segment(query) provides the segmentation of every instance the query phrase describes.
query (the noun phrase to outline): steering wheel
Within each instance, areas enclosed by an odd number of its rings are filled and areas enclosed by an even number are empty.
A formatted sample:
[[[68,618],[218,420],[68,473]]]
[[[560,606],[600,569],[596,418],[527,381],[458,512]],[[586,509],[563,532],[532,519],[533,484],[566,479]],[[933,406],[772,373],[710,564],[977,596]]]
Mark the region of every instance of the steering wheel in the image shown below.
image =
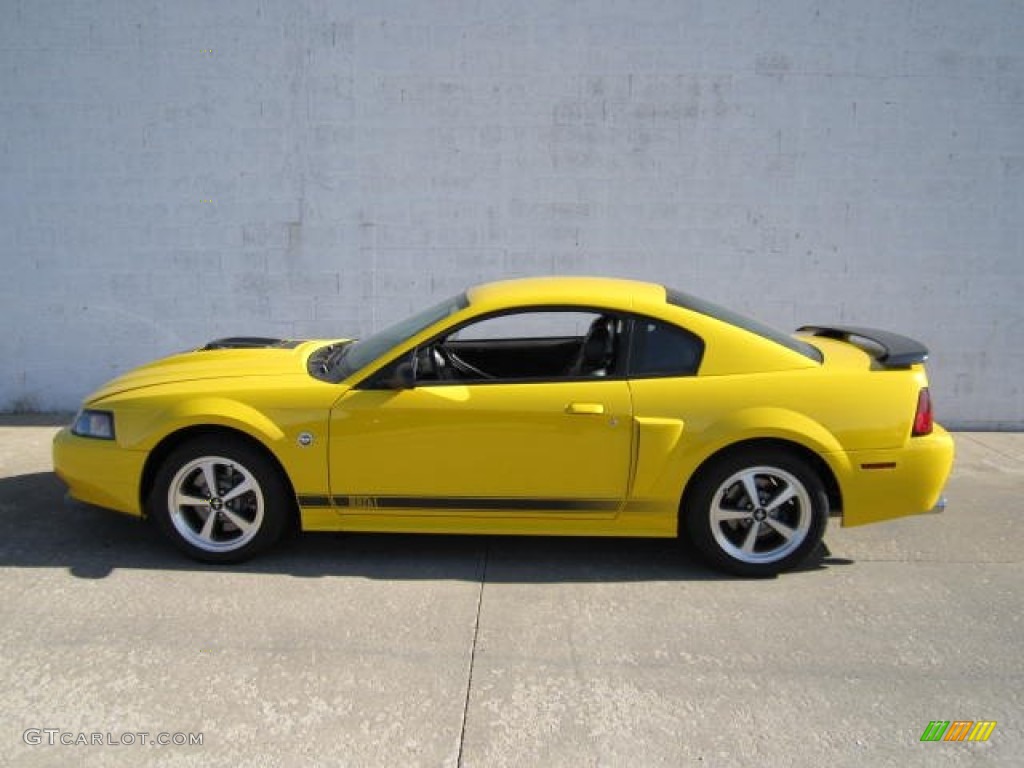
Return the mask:
[[[437,344],[432,347],[435,365],[438,370],[438,377],[449,380],[461,378],[472,379],[494,379],[495,377],[468,363],[446,348],[442,342]]]
[[[449,359],[447,351],[444,349],[442,344],[437,344],[430,347],[429,352],[437,380],[445,381],[454,379],[454,368]]]

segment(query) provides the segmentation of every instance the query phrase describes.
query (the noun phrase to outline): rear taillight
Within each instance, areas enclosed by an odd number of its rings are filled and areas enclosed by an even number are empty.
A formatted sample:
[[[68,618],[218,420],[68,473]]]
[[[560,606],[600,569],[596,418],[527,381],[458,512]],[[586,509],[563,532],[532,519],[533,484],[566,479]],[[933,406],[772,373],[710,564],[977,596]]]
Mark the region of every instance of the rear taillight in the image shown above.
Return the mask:
[[[932,433],[933,429],[933,409],[929,389],[927,387],[920,389],[913,425],[912,436],[924,436]]]

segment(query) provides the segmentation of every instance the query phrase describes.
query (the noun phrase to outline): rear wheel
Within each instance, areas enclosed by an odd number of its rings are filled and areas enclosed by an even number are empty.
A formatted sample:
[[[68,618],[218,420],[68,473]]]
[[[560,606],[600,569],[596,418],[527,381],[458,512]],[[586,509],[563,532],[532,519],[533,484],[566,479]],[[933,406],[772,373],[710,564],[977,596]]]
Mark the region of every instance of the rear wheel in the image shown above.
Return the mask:
[[[686,530],[703,557],[716,568],[746,577],[767,577],[795,567],[816,550],[824,534],[828,516],[828,499],[822,480],[802,459],[793,454],[755,449],[728,454],[702,471],[688,497],[684,513]]]
[[[238,562],[249,558],[270,546],[280,538],[285,528],[289,498],[277,467],[259,450],[238,440],[204,437],[184,444],[173,451],[158,470],[148,501],[148,512],[159,528],[180,549],[195,559],[207,562]]]

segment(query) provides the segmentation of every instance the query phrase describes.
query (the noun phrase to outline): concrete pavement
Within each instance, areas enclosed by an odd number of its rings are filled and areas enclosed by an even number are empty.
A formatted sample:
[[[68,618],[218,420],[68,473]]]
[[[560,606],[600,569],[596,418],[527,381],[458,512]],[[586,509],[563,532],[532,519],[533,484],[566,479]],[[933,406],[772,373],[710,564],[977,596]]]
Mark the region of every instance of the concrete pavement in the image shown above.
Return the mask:
[[[563,766],[851,766],[1019,765],[1024,749],[1021,517],[1024,511],[1024,434],[957,434],[958,455],[946,513],[845,530],[833,525],[826,538],[833,554],[817,566],[770,581],[730,580],[688,559],[672,541],[306,534],[254,563],[232,568],[207,567],[183,559],[144,524],[105,511],[62,504],[63,488],[50,472],[49,441],[56,428],[35,417],[4,417],[0,424],[0,722],[0,762],[22,766],[78,765]],[[920,743],[920,735],[931,720],[995,720],[998,724],[986,743]],[[202,734],[202,744],[151,746],[157,735]]]

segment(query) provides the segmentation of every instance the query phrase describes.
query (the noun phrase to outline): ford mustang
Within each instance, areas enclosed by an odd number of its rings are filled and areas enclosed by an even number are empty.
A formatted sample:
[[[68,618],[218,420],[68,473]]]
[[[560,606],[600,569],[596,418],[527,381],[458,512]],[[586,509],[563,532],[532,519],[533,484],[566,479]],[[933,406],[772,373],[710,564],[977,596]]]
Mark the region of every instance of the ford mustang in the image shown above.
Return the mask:
[[[363,339],[298,340],[225,338],[132,370],[90,395],[72,423],[55,436],[54,468],[76,499],[151,520],[186,554],[206,562],[239,562],[269,548],[288,530],[683,537],[714,567],[743,576],[769,576],[797,566],[819,549],[830,516],[852,526],[936,510],[953,461],[953,439],[934,420],[924,364],[926,347],[902,335],[868,328],[816,324],[787,335],[694,296],[655,284],[617,279],[541,277],[480,285]]]

